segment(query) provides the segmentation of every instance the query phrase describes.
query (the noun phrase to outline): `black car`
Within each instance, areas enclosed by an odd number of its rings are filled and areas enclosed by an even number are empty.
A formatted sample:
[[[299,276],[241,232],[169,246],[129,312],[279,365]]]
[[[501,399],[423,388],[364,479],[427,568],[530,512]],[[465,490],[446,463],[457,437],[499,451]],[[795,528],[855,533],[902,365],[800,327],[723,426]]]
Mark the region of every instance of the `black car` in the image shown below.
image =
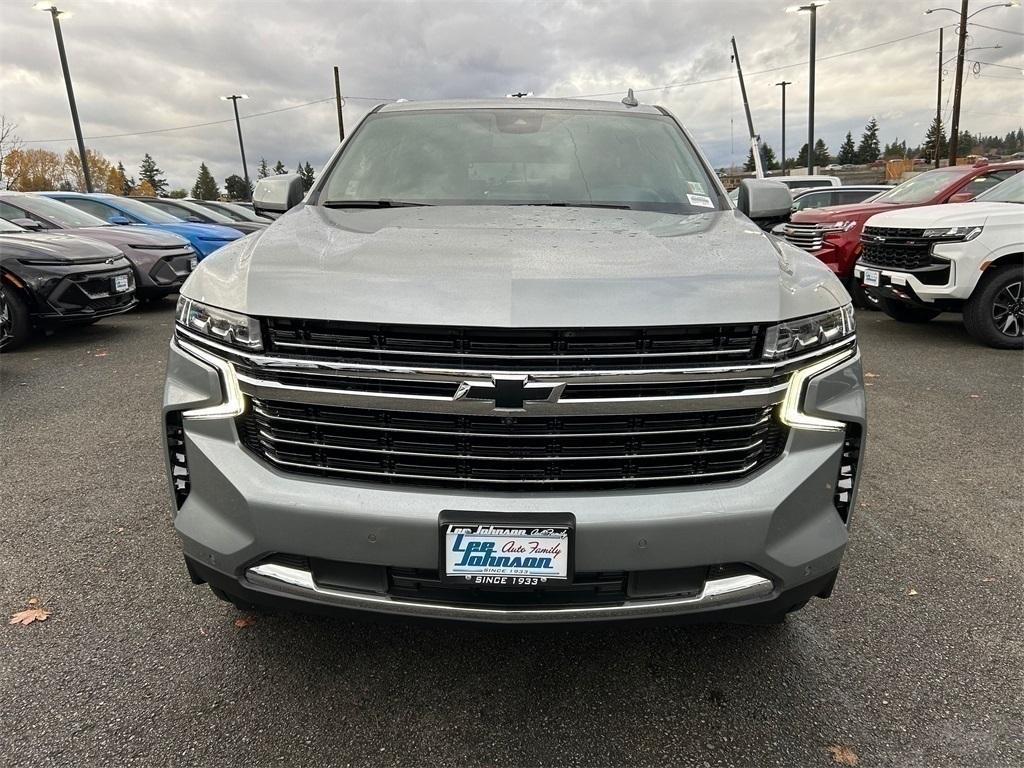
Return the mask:
[[[11,349],[25,343],[34,330],[63,325],[88,324],[107,316],[127,311],[137,304],[132,267],[120,250],[103,242],[80,237],[54,233],[32,233],[0,219],[0,347]]]
[[[228,217],[234,222],[251,222],[269,225],[274,220],[256,214],[249,203],[241,202],[231,202],[207,200],[202,200],[194,198],[185,198],[186,202],[202,206],[215,212]]]
[[[207,224],[216,224],[230,227],[245,234],[249,234],[264,229],[269,223],[246,221],[241,222],[190,201],[178,199],[149,197],[137,197],[136,199],[187,222]]]

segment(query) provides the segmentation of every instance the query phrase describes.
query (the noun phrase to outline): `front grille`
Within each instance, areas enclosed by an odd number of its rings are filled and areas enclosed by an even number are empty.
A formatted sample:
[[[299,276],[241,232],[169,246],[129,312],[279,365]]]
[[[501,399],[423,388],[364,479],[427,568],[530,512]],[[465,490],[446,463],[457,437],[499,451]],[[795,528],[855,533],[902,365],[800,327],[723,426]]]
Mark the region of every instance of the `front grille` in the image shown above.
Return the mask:
[[[924,234],[925,229],[903,228],[880,227],[874,226],[866,226],[863,231],[865,235],[871,235],[897,239],[907,239],[922,238]]]
[[[907,271],[919,269],[931,266],[937,261],[931,255],[931,241],[922,240],[923,230],[917,229],[899,229],[875,227],[865,227],[862,237],[862,249],[860,258],[864,263],[884,268]],[[881,242],[873,238],[885,238]]]
[[[181,412],[172,411],[167,414],[165,425],[165,433],[167,442],[170,478],[176,506],[179,510],[190,493],[190,477],[186,453],[185,440]]]
[[[849,423],[846,428],[840,465],[834,497],[834,505],[844,523],[848,523],[852,500],[853,490],[861,456],[861,425],[854,423]]]
[[[627,574],[622,571],[590,573],[575,573],[571,582],[554,586],[517,590],[491,590],[442,581],[436,569],[388,568],[388,595],[400,599],[450,604],[504,607],[532,607],[583,604],[620,604],[627,599]]]
[[[807,251],[817,251],[823,247],[824,239],[824,233],[820,225],[790,222],[784,226],[785,237],[788,242]]]
[[[570,489],[674,485],[734,480],[752,472],[781,455],[788,430],[775,419],[772,406],[718,411],[622,415],[520,416],[425,413],[300,404],[253,398],[249,410],[237,420],[239,433],[248,450],[284,471],[350,480],[464,488],[486,488],[512,491],[563,488]]]
[[[97,312],[129,306],[134,303],[134,277],[130,269],[118,269],[107,272],[69,276],[60,281],[47,298],[48,302],[57,310],[63,312]],[[117,275],[128,275],[129,291],[115,293],[113,289],[113,278]]]
[[[411,325],[388,325],[300,319],[266,318],[263,322],[267,351],[281,357],[330,360],[355,364],[488,371],[561,371],[665,368],[722,363],[743,363],[758,360],[762,327],[755,325],[672,326],[635,328],[496,328]]]

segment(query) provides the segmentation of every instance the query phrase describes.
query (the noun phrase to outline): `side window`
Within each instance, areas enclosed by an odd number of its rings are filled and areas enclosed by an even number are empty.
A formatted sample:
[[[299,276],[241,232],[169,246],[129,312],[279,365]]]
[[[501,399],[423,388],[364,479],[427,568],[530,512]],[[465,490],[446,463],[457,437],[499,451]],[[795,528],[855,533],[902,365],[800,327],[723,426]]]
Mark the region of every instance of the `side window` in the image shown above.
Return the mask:
[[[807,193],[797,198],[792,209],[797,210],[826,207],[833,204],[831,197],[831,193]]]
[[[182,218],[187,214],[183,211],[172,205],[169,205],[157,200],[144,200],[145,204],[156,208],[169,214]]]
[[[1010,170],[997,171],[979,176],[973,179],[966,185],[959,190],[958,194],[963,193],[967,193],[975,197],[985,191],[1013,175],[1016,171]]]
[[[876,193],[869,191],[848,191],[844,192],[836,192],[836,204],[852,204],[861,202],[868,197]]]
[[[116,215],[124,215],[115,209],[105,204],[92,199],[78,198],[61,198],[61,201],[108,222]]]
[[[38,222],[43,229],[52,229],[56,227],[43,219],[24,210],[4,202],[0,202],[0,218],[10,221],[15,219],[24,218],[28,218]]]

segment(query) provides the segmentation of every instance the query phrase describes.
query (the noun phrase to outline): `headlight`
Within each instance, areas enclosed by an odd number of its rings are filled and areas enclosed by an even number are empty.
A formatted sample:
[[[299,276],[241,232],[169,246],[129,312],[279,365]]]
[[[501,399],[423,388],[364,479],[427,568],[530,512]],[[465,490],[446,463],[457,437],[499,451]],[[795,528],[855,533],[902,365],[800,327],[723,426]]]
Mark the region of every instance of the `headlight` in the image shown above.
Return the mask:
[[[809,380],[851,358],[853,354],[853,350],[847,350],[794,372],[791,379],[779,413],[781,421],[792,428],[819,431],[841,431],[846,428],[843,422],[816,416],[802,412],[802,402],[804,391]]]
[[[178,302],[176,312],[176,322],[185,329],[230,346],[238,347],[251,351],[261,351],[263,347],[259,322],[248,316],[214,307],[180,296]]]
[[[786,321],[767,328],[763,356],[767,359],[782,359],[821,347],[825,347],[853,334],[855,330],[855,322],[852,304],[848,304],[843,307],[813,316]]]
[[[854,221],[840,221],[821,224],[819,226],[822,232],[828,233],[837,232],[846,232],[857,226],[858,222]]]
[[[923,238],[928,239],[958,241],[967,241],[972,240],[981,234],[983,228],[980,226],[953,226],[955,227],[935,228],[924,229]]]

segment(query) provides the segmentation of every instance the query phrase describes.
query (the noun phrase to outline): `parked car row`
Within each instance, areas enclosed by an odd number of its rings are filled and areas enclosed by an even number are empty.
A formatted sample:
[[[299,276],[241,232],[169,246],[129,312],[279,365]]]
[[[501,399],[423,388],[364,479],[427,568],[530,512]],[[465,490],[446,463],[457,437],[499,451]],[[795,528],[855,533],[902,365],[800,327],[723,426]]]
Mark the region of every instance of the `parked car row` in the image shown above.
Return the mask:
[[[202,259],[226,244],[271,223],[244,207],[204,201],[117,197],[113,195],[66,192],[25,193],[0,190],[0,348],[12,349],[26,342],[34,332],[62,325],[90,324],[106,316],[130,310],[141,299],[152,299],[176,292]]]
[[[859,307],[877,307],[901,322],[927,322],[945,310],[963,312],[968,331],[979,340],[993,347],[1024,348],[1024,310],[1020,288],[1024,279],[1024,209],[1020,208],[1024,162],[990,164],[981,160],[974,165],[934,169],[918,175],[859,204],[801,208],[792,214],[789,222],[773,230],[791,243],[815,255],[846,284]]]

